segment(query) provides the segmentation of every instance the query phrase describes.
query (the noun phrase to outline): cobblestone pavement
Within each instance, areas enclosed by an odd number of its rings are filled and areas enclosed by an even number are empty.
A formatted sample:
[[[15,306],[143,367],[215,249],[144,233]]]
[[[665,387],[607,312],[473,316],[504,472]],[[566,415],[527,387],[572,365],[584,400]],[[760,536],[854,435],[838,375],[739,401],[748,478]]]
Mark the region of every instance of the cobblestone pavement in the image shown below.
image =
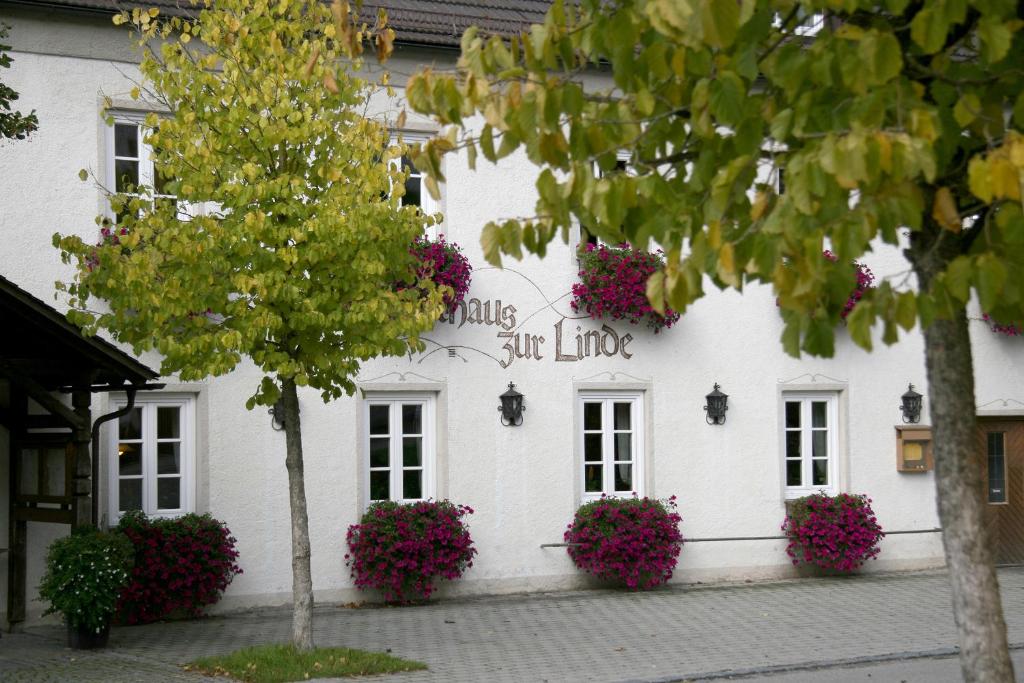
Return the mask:
[[[646,593],[584,591],[453,600],[412,607],[355,609],[324,605],[315,610],[316,643],[385,651],[429,664],[429,670],[375,678],[393,683],[523,681],[670,681],[773,674],[862,663],[899,662],[909,658],[950,656],[956,643],[947,578],[944,571],[704,586],[678,586]],[[0,638],[0,680],[15,682],[58,681],[202,681],[178,666],[203,655],[221,654],[252,644],[288,641],[291,611],[274,608],[190,621],[113,629],[110,649],[96,653],[74,652],[63,648],[63,629],[43,625]],[[1001,569],[1000,578],[1011,643],[1024,646],[1024,569]]]

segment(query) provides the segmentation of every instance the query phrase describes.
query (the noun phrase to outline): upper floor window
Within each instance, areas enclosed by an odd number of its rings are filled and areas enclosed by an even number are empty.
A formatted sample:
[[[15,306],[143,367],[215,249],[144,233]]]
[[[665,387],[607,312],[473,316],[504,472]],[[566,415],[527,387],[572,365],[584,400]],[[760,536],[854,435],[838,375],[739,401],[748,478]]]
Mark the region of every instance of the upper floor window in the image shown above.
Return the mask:
[[[435,398],[431,395],[405,395],[393,397],[369,397],[364,404],[364,424],[366,463],[364,482],[369,502],[390,500],[400,502],[423,500],[434,496],[433,475],[436,450],[434,428]]]
[[[177,203],[175,196],[169,193],[166,186],[170,179],[160,173],[152,158],[152,147],[145,142],[146,128],[141,122],[125,118],[115,118],[115,122],[108,136],[107,188],[112,192],[134,194],[141,185],[151,188],[153,199],[158,202]]]
[[[127,511],[140,510],[149,515],[178,515],[192,511],[194,504],[194,400],[191,396],[148,395],[138,396],[132,409],[118,419],[112,435],[109,465],[110,492],[109,497],[111,518],[115,519]],[[126,398],[114,400],[114,409],[126,406]]]
[[[582,251],[587,249],[587,245],[592,245],[596,247],[603,242],[599,237],[588,230],[587,226],[580,224],[580,240],[577,248]],[[619,157],[616,161],[614,170],[609,172],[602,172],[595,162],[593,166],[595,177],[600,178],[609,173],[629,173],[629,167],[628,159],[625,157]]]
[[[822,490],[829,494],[836,493],[836,466],[838,446],[838,423],[837,394],[829,392],[784,395],[784,439],[785,485],[787,498],[799,497]]]
[[[615,496],[643,495],[643,404],[641,392],[584,392],[579,395],[578,404],[580,430],[579,437],[579,451],[582,455],[581,462],[582,490],[584,500],[598,497],[602,495]]]
[[[431,215],[443,211],[443,201],[434,199],[430,194],[426,186],[423,174],[412,163],[408,155],[403,155],[399,161],[395,161],[407,174],[404,186],[404,193],[401,199],[401,206],[412,205],[419,207],[424,214]],[[427,140],[426,136],[422,135],[403,133],[400,139],[406,144],[415,144]],[[398,139],[393,139],[392,143],[397,143]],[[444,188],[441,184],[440,188],[443,194]]]

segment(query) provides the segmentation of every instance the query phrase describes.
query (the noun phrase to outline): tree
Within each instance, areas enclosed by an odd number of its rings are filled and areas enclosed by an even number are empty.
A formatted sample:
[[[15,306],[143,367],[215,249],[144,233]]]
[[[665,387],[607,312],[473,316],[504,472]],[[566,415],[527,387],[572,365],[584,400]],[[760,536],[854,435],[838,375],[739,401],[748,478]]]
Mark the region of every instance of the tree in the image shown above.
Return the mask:
[[[0,138],[24,139],[38,128],[38,121],[34,111],[26,115],[12,109],[11,103],[19,99],[19,94],[4,83],[0,81]],[[10,68],[12,60],[8,53],[12,46],[3,43],[7,37],[10,27],[0,22],[0,68]]]
[[[668,252],[666,269],[648,279],[651,303],[680,311],[704,293],[705,282],[740,289],[748,282],[772,283],[785,321],[782,343],[787,352],[832,356],[835,328],[855,278],[853,261],[879,241],[903,246],[909,272],[870,291],[846,320],[854,342],[870,350],[876,328],[887,345],[919,323],[924,333],[937,471],[937,498],[966,680],[1013,680],[996,578],[985,537],[980,467],[971,457],[975,420],[972,361],[965,308],[972,296],[997,321],[1024,321],[1024,279],[1010,275],[1024,269],[1024,218],[1021,206],[1024,160],[1023,32],[1016,2],[1009,0],[742,0],[631,0],[557,1],[541,24],[510,40],[466,31],[456,74],[424,70],[407,84],[409,105],[449,127],[417,154],[417,165],[440,179],[440,156],[464,148],[472,166],[478,153],[493,162],[521,148],[538,167],[536,218],[487,224],[480,239],[490,262],[528,250],[541,255],[559,231],[565,240],[573,216],[606,241],[657,242]],[[609,74],[613,88],[586,87],[585,73],[597,70]],[[767,180],[784,168],[786,190],[780,195]],[[617,153],[629,153],[629,171],[616,171]],[[812,38],[808,19],[821,14],[825,22]],[[826,246],[838,256],[834,262],[821,256]]]
[[[156,175],[153,187],[118,187],[110,200],[116,223],[103,219],[99,246],[73,235],[53,237],[65,260],[77,264],[75,281],[64,285],[74,310],[68,316],[91,332],[103,328],[138,351],[156,348],[162,355],[162,374],[175,373],[184,381],[228,373],[247,356],[264,375],[246,407],[283,401],[291,517],[294,613],[292,644],[303,650],[312,648],[312,583],[297,386],[318,389],[325,401],[353,391],[360,362],[379,355],[400,355],[422,347],[416,334],[432,327],[442,310],[443,290],[417,278],[410,246],[431,219],[399,201],[404,178],[385,125],[364,115],[371,85],[355,76],[360,61],[349,59],[364,40],[339,2],[332,9],[314,0],[222,0],[193,17],[160,18],[158,10],[136,10],[115,17],[115,23],[131,23],[140,32],[142,87],[132,94],[165,107],[167,115],[149,114],[145,124]],[[375,30],[379,50],[388,51],[393,34],[380,23]],[[101,299],[107,310],[88,310],[91,299]]]

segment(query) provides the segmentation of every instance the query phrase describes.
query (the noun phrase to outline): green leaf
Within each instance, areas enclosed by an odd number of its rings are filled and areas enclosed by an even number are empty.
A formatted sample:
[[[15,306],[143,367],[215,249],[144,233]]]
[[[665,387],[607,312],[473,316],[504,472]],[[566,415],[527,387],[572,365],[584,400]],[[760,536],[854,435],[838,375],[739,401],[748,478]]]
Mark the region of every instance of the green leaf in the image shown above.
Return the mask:
[[[944,279],[948,292],[961,302],[966,302],[969,297],[971,280],[973,271],[972,260],[966,256],[957,256],[949,265],[946,270]]]
[[[79,173],[78,171],[78,176],[81,181],[86,181],[88,178],[88,173],[86,169],[80,169]]]
[[[874,319],[874,313],[873,308],[870,302],[859,301],[846,319],[846,323],[851,335],[851,339],[859,346],[869,351],[872,349],[871,330],[871,326]]]
[[[907,331],[910,331],[915,325],[918,309],[917,298],[914,292],[907,291],[897,295],[896,302],[895,318],[897,323]]]
[[[949,27],[949,23],[941,13],[937,3],[926,5],[917,13],[911,23],[911,39],[919,45],[927,55],[938,51],[943,47]]]
[[[984,17],[979,21],[977,30],[981,40],[981,53],[983,58],[991,64],[999,62],[1008,54],[1013,38],[1013,33],[1009,27],[997,18],[991,17]]]
[[[740,13],[740,5],[735,1],[705,1],[700,3],[700,15],[704,41],[712,47],[726,48],[732,45],[739,27]]]
[[[652,308],[660,314],[664,314],[665,310],[665,272],[660,270],[651,274],[647,280],[646,289],[646,296]]]
[[[890,33],[880,33],[876,31],[871,31],[865,35],[858,48],[860,58],[867,68],[869,84],[883,84],[896,77],[901,71],[903,67],[903,60],[898,40]]]
[[[983,254],[976,259],[975,266],[975,284],[982,309],[987,311],[993,309],[1000,301],[1008,276],[1008,271],[1002,260],[991,254]]]

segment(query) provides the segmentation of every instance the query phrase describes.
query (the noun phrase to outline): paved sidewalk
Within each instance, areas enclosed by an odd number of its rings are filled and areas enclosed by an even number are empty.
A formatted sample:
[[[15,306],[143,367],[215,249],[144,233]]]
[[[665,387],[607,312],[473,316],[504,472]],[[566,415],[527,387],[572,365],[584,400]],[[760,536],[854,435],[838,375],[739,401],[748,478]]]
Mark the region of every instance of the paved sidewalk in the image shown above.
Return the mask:
[[[585,591],[454,600],[414,607],[354,609],[321,605],[315,612],[316,643],[385,651],[429,664],[429,670],[370,679],[392,683],[506,681],[670,681],[798,671],[815,668],[953,654],[956,641],[947,578],[943,571],[709,586],[679,586],[647,593]],[[193,621],[114,629],[109,650],[97,653],[74,652],[63,648],[63,630],[49,625],[0,638],[0,681],[194,681],[203,679],[177,666],[200,656],[225,653],[251,644],[288,641],[290,610],[265,609]],[[1024,644],[1024,569],[1003,569],[1000,578],[1011,644]]]

